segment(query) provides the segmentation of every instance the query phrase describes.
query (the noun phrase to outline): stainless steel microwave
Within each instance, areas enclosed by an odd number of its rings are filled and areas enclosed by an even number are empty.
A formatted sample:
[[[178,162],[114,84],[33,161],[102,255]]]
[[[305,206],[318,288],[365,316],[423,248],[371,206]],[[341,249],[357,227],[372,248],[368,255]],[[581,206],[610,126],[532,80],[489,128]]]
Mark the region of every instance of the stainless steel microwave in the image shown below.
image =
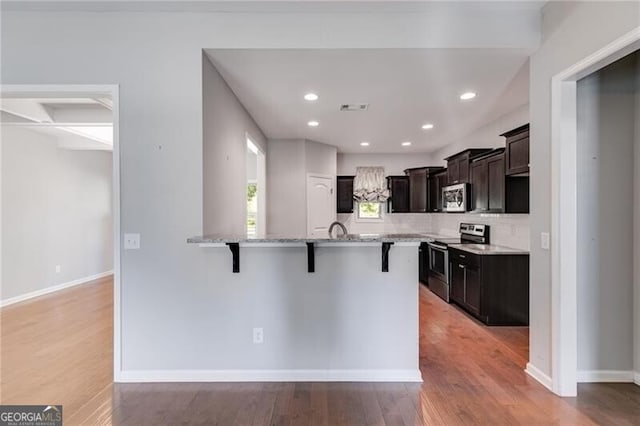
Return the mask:
[[[469,208],[469,185],[465,183],[447,186],[442,189],[442,195],[443,211],[448,212],[466,212]]]

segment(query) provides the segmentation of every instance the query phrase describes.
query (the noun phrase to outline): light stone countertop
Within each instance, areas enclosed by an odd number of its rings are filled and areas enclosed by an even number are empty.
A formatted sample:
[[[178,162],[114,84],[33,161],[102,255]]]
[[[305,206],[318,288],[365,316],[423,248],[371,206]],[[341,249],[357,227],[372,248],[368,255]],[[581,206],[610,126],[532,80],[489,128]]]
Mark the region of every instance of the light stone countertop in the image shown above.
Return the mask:
[[[529,255],[529,251],[522,249],[512,248],[503,246],[495,245],[487,244],[489,245],[481,244],[450,244],[449,247],[468,252],[473,254],[482,255]]]
[[[309,242],[326,243],[365,242],[426,242],[434,240],[437,236],[429,234],[415,233],[416,234],[407,233],[403,234],[399,233],[380,234],[374,233],[369,234],[349,234],[333,238],[328,237],[318,237],[287,235],[268,235],[264,237],[248,237],[245,235],[221,235],[199,236],[188,238],[186,243],[195,244],[243,243],[305,243]]]

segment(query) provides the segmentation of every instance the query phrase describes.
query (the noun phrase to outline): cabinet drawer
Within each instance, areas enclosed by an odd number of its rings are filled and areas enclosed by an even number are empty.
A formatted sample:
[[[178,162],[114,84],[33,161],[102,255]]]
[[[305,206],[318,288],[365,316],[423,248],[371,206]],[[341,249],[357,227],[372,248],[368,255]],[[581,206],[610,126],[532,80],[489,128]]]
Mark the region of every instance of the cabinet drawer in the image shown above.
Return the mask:
[[[450,248],[449,250],[450,260],[452,263],[456,263],[474,267],[479,267],[480,263],[480,260],[478,255],[466,252],[461,250]]]

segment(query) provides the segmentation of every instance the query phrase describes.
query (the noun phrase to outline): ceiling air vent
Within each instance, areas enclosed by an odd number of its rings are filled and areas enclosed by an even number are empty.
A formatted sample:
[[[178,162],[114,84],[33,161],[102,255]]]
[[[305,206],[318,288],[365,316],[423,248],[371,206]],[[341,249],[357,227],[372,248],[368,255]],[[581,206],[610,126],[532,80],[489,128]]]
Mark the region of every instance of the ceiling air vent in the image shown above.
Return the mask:
[[[342,104],[340,107],[340,111],[365,111],[368,109],[369,105],[367,104]]]

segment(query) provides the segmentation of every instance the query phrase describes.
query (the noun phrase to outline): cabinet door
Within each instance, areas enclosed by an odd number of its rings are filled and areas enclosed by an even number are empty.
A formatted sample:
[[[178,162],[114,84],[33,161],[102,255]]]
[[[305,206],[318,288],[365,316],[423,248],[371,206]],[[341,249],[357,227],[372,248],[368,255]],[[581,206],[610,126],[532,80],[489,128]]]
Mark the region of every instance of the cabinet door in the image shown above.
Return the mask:
[[[506,139],[506,174],[509,175],[527,173],[529,172],[529,132],[527,131],[523,133]]]
[[[499,156],[489,158],[487,161],[488,183],[488,204],[487,209],[492,212],[505,212],[505,174],[504,155],[497,155]]]
[[[409,211],[409,178],[402,176],[392,176],[388,178],[389,180],[389,187],[391,194],[389,204],[390,207],[388,211],[391,213],[405,213]]]
[[[423,169],[409,170],[409,194],[410,192],[409,209],[412,212],[427,212],[427,170]]]
[[[447,185],[448,179],[448,175],[446,170],[442,170],[434,173],[431,173],[428,178],[428,196],[427,211],[432,212],[442,212],[442,191],[443,187]]]
[[[486,160],[473,161],[470,166],[471,174],[471,192],[472,210],[477,212],[488,211],[488,169]]]
[[[337,213],[353,213],[353,184],[354,176],[337,176],[337,189],[336,193],[337,201]]]
[[[447,168],[448,184],[451,185],[456,184],[460,182],[459,170],[459,158],[453,158],[447,162]]]
[[[428,282],[429,261],[428,254],[428,247],[426,244],[422,243],[419,248],[419,281],[425,284],[429,283]]]
[[[458,262],[450,262],[450,298],[457,302],[461,304],[465,304],[465,266]]]
[[[480,314],[481,293],[480,274],[478,269],[474,267],[466,266],[464,270],[465,272],[465,305],[472,311],[477,314]]]
[[[459,159],[458,164],[458,171],[459,183],[468,183],[470,180],[470,165],[469,156],[470,155],[466,154]]]

